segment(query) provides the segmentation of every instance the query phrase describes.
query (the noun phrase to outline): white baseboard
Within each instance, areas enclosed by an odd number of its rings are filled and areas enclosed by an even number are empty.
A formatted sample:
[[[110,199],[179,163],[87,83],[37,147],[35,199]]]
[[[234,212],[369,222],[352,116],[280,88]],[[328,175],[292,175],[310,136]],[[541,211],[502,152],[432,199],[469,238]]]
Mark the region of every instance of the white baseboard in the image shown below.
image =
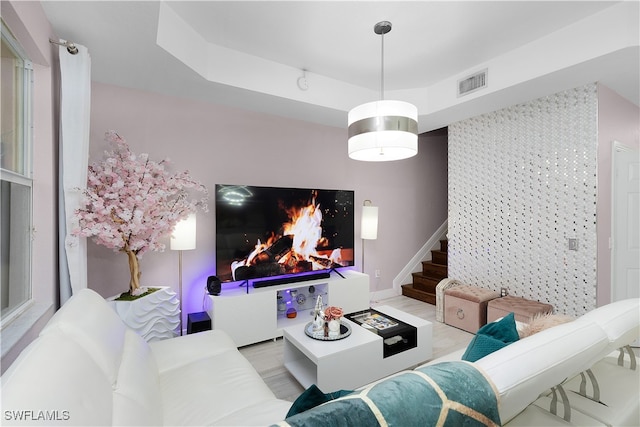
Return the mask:
[[[394,289],[387,289],[379,291],[374,292],[370,292],[370,301],[379,301],[387,298],[391,298],[400,295],[401,293],[398,289],[392,288]]]
[[[393,288],[397,293],[396,295],[401,294],[401,285],[413,282],[412,281],[412,272],[417,272],[422,270],[422,261],[431,260],[431,255],[430,251],[444,238],[446,238],[446,234],[448,229],[448,220],[445,221],[402,270],[393,281]]]

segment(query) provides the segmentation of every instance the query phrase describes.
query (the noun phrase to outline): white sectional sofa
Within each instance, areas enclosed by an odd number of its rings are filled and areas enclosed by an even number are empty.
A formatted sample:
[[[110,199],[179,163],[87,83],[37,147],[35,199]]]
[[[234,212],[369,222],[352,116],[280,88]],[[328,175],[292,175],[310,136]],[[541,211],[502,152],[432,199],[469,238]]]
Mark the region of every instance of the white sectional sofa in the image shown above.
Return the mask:
[[[629,345],[640,337],[640,299],[635,298],[617,302],[595,309],[574,321],[550,328],[516,342],[475,362],[491,379],[500,393],[500,414],[502,423],[511,426],[587,425],[640,426],[640,372],[637,366],[638,358]],[[553,392],[560,401],[555,416],[551,402]],[[599,395],[594,400],[593,389],[599,390]]]
[[[231,339],[223,331],[211,331],[149,343],[125,327],[105,301],[93,291],[83,290],[67,302],[50,321],[35,341],[27,347],[2,377],[2,425],[28,424],[33,425],[269,425],[283,421],[292,403],[276,399],[250,364],[237,350]],[[499,416],[502,423],[509,426],[583,425],[640,425],[640,377],[637,356],[630,357],[628,349],[620,359],[617,352],[640,336],[640,299],[630,299],[600,307],[572,322],[557,326],[511,344],[472,363],[464,361],[483,373],[497,396]],[[348,396],[330,402],[325,405],[343,405],[322,415],[323,425],[333,425],[330,417],[341,417],[341,411],[350,412]],[[464,349],[426,364],[435,365],[442,361],[459,359]],[[371,387],[391,382],[401,373],[376,382]],[[396,392],[390,400],[401,402],[409,400]],[[300,415],[321,411],[319,406]],[[475,393],[474,389],[463,389],[464,393]],[[388,394],[384,403],[389,406]],[[554,396],[561,396],[556,404]]]
[[[360,404],[364,400],[378,420],[391,425],[424,425],[425,412],[436,412],[429,419],[444,420],[444,425],[462,425],[465,411],[475,417],[472,425],[495,425],[493,403],[482,400],[483,386],[472,374],[466,377],[474,381],[471,387],[466,379],[455,376],[455,371],[471,365],[486,378],[496,396],[500,424],[508,426],[640,426],[640,378],[639,359],[628,345],[640,337],[640,298],[616,302],[596,309],[573,321],[552,327],[512,343],[473,362],[460,361],[465,349],[454,352],[409,371],[398,373],[356,391],[356,396],[342,397],[278,423],[279,426],[308,426],[322,418],[328,426],[336,420],[350,419],[349,425],[358,425],[359,420],[366,419],[367,413]],[[414,385],[426,377],[430,387]],[[477,401],[468,403],[468,395],[478,395]],[[413,411],[423,413],[413,417]],[[415,398],[422,393],[426,398]]]
[[[52,318],[35,341],[28,346],[2,377],[1,403],[2,407],[2,425],[74,425],[78,426],[141,425],[157,426],[166,425],[267,425],[283,418],[292,404],[276,398],[252,366],[238,351],[235,344],[223,331],[210,331],[148,343],[124,324],[101,296],[90,290],[82,290],[68,301]]]

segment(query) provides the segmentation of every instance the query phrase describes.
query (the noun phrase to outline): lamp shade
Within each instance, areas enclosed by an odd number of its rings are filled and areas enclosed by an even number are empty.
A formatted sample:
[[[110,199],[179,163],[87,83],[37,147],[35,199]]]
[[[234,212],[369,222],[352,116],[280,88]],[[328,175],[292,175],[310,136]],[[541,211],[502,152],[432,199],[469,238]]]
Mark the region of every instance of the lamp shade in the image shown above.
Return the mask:
[[[401,101],[381,100],[360,105],[352,109],[348,115],[348,154],[351,159],[365,161],[388,161],[404,159],[416,155],[418,150],[417,108],[412,104]]]
[[[194,212],[186,218],[177,223],[171,236],[170,244],[171,250],[192,250],[196,248],[196,216]]]
[[[361,238],[368,240],[373,240],[377,239],[378,219],[378,207],[374,206],[369,206],[365,205],[362,209],[361,228]]]

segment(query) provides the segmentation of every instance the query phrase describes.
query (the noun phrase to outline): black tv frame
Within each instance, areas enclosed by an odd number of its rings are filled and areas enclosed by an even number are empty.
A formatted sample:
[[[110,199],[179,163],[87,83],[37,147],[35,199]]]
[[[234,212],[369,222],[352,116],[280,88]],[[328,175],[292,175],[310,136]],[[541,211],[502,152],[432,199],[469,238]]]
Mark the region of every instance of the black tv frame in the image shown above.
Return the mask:
[[[240,282],[240,286],[246,285],[248,293],[250,286],[256,288],[328,278],[333,270],[344,278],[337,268],[346,268],[355,266],[355,192],[351,190],[342,190],[315,188],[248,186],[216,184],[216,273],[223,282]],[[326,268],[305,270],[280,274],[267,274],[249,277],[241,277],[228,270],[221,273],[220,266],[228,263],[230,270],[229,254],[232,250],[241,255],[233,257],[246,262],[247,251],[251,249],[252,237],[266,238],[267,234],[272,233],[280,237],[282,212],[305,204],[316,202],[322,212],[322,239],[329,242],[328,246],[322,248],[324,253],[331,250],[332,237],[338,235],[335,241],[341,243],[348,242],[348,247],[337,245],[342,249],[346,249],[349,255],[345,263],[339,264],[333,263]],[[247,243],[242,252],[232,244],[223,244],[221,240],[230,240],[229,235],[233,234],[231,230],[244,235]],[[247,221],[246,216],[258,216],[257,222],[264,221],[245,234],[242,228],[243,221]],[[229,215],[240,225],[236,225],[236,230],[220,221],[229,221]],[[255,231],[261,227],[268,227],[261,231],[261,235]],[[255,204],[252,209],[245,209],[251,203]],[[282,248],[286,252],[287,241]],[[335,235],[326,236],[329,231]],[[227,255],[222,255],[221,249],[225,251]],[[221,256],[227,257],[221,262]],[[330,225],[325,226],[325,219]],[[275,245],[274,251],[280,249]],[[273,218],[279,218],[276,223]],[[234,215],[229,214],[235,211]]]

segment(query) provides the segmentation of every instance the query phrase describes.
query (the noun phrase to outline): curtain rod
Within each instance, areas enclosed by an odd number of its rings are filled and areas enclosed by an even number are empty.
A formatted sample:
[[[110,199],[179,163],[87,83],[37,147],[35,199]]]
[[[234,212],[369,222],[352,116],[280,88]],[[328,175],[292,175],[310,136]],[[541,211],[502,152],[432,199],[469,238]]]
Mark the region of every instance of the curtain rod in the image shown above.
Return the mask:
[[[48,39],[50,43],[66,47],[68,52],[73,55],[76,55],[78,52],[78,50],[74,43],[66,41],[67,42],[60,42],[52,39]]]

